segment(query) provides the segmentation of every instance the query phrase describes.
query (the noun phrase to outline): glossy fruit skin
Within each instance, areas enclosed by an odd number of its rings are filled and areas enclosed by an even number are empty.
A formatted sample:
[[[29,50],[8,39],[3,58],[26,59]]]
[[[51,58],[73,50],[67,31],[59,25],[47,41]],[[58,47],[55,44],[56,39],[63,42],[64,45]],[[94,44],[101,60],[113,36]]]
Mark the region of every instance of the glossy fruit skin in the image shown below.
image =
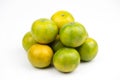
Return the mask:
[[[65,72],[71,72],[75,70],[80,63],[80,56],[78,52],[76,52],[78,51],[72,48],[62,48],[60,49],[54,54],[53,58],[53,62],[54,66],[58,71]]]
[[[59,10],[61,11],[58,11],[52,15],[51,20],[53,20],[57,25],[59,29],[64,25],[67,23],[74,22],[74,18],[71,13],[68,13],[70,12],[63,10]]]
[[[31,64],[35,67],[40,68],[44,68],[49,66],[51,62],[53,56],[53,52],[51,48],[47,45],[46,45],[34,44],[36,45],[32,45],[30,49],[28,51],[28,58]]]
[[[33,38],[38,42],[42,44],[47,44],[53,41],[56,37],[58,33],[58,28],[55,23],[51,20],[45,18],[41,18],[37,20],[32,24],[32,26],[31,30]]]
[[[81,57],[81,61],[90,61],[94,59],[97,54],[98,50],[98,45],[96,41],[92,38],[88,38],[81,46],[77,48],[78,52],[79,52]]]
[[[86,30],[83,25],[77,22],[71,22],[73,23],[69,23],[63,26],[60,30],[60,34],[58,35],[60,35],[60,39],[62,43],[66,46],[71,47],[77,47],[83,44],[86,39],[87,39],[88,35],[87,31]]]
[[[37,41],[33,39],[32,34],[31,36],[31,32],[27,32],[24,36],[22,40],[22,45],[25,50],[28,51],[28,50],[32,45],[37,43]]]

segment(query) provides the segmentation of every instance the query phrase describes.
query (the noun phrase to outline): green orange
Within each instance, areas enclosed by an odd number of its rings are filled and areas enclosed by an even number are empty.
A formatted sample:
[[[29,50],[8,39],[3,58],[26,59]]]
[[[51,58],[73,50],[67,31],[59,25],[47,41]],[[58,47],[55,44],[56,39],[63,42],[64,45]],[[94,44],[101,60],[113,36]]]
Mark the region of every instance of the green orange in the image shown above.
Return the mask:
[[[32,26],[31,30],[33,38],[38,42],[42,44],[47,44],[53,41],[56,37],[58,33],[58,28],[56,24],[51,20],[45,18],[41,18],[37,20],[32,24]]]
[[[52,47],[54,51],[55,52],[60,49],[64,47],[64,45],[60,42],[62,41],[59,40],[55,41],[52,45]]]
[[[32,45],[37,43],[37,41],[35,41],[35,38],[34,40],[31,34],[31,32],[27,32],[24,36],[22,40],[22,45],[25,50],[28,51],[28,50]]]
[[[55,41],[52,42],[51,46],[54,52],[55,52],[60,49],[64,47],[65,47],[62,43],[59,38],[59,36],[58,34],[55,40]]]
[[[67,23],[72,22],[74,22],[74,18],[70,12],[63,10],[61,10],[56,12],[52,15],[51,19],[57,24],[57,25],[59,29],[64,25]]]
[[[84,43],[85,39],[86,40],[88,36],[88,34],[84,26],[81,24],[77,22],[71,22],[73,23],[69,23],[65,25],[60,29],[60,34],[59,32],[61,42],[65,45],[69,47],[77,47]]]
[[[53,52],[51,48],[47,45],[34,44],[36,45],[32,45],[28,51],[28,58],[31,64],[36,67],[39,68],[44,68],[49,66],[52,60],[53,54]]]
[[[77,48],[79,49],[77,49],[80,54],[82,62],[83,61],[90,61],[94,59],[97,54],[98,50],[98,45],[96,41],[92,38],[88,38],[80,47]]]
[[[75,70],[79,64],[80,62],[80,56],[78,52],[76,52],[78,51],[72,48],[62,48],[60,49],[55,53],[53,57],[53,61],[54,67],[58,70],[62,72],[71,72]]]

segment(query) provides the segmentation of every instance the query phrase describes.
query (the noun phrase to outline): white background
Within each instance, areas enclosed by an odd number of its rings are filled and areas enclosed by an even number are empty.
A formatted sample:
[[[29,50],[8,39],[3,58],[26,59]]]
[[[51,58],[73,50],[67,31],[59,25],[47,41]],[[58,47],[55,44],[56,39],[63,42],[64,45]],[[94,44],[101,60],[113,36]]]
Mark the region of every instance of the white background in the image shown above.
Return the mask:
[[[120,1],[118,0],[0,0],[0,80],[120,80]],[[24,34],[31,29],[31,25],[36,19],[43,18],[49,18],[50,20],[51,15],[58,10],[66,10],[70,12],[74,17],[76,21],[82,23],[86,28],[89,34],[89,36],[93,38],[98,42],[99,46],[99,50],[98,54],[94,60],[88,63],[81,63],[75,71],[71,73],[65,74],[58,71],[53,67],[52,67],[45,69],[37,69],[32,66],[29,62],[27,58],[27,54],[22,47],[22,43],[21,45],[22,39]]]

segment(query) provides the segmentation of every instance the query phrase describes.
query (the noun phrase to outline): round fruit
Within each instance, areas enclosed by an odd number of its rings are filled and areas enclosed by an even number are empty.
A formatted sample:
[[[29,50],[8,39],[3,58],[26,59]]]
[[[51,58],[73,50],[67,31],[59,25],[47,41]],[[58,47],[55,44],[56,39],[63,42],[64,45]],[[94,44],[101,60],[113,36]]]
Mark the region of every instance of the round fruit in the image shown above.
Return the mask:
[[[22,45],[25,50],[28,51],[28,50],[32,45],[37,43],[33,38],[31,34],[31,32],[27,32],[24,36],[22,40]]]
[[[64,47],[64,46],[61,42],[60,40],[57,40],[52,43],[52,47],[54,51],[55,52],[60,49]]]
[[[95,58],[96,55],[98,51],[98,46],[97,42],[93,39],[92,38],[88,38],[79,48],[78,46],[78,51],[80,54],[82,62],[83,61],[90,61]]]
[[[62,48],[60,49],[54,54],[53,59],[53,63],[56,69],[62,72],[71,72],[75,70],[80,62],[80,56],[78,52],[76,52],[78,51],[72,48]]]
[[[73,23],[69,23],[63,26],[60,30],[60,34],[58,35],[60,35],[60,39],[63,44],[69,47],[77,47],[81,45],[82,43],[83,45],[83,43],[86,39],[88,36],[88,34],[86,30],[83,25],[77,22],[71,22]]]
[[[59,36],[58,34],[55,40],[55,41],[52,42],[51,45],[52,48],[54,52],[55,52],[60,49],[64,47],[64,46],[61,42]]]
[[[65,24],[70,22],[74,22],[74,18],[71,13],[70,13],[66,11],[63,10],[59,11],[53,14],[53,16],[51,18],[57,25],[59,29]]]
[[[28,58],[31,64],[36,67],[39,68],[44,68],[50,65],[52,59],[53,53],[52,49],[47,45],[34,44],[36,45],[32,45],[31,47],[28,51]]]
[[[58,31],[58,29],[55,23],[51,20],[49,20],[45,18],[43,18],[36,20],[33,24],[31,30],[33,38],[37,41],[42,44],[47,44],[51,42],[56,38]]]

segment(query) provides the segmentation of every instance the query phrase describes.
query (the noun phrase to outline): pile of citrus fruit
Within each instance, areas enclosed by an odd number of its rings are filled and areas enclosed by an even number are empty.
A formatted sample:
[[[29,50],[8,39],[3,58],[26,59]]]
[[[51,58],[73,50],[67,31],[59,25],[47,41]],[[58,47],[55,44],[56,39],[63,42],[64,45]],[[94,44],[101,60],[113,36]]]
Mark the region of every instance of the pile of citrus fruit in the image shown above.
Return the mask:
[[[81,23],[75,21],[73,16],[72,15],[72,14],[67,11],[61,10],[62,11],[58,11],[51,16],[51,19],[43,18],[41,18],[33,22],[31,29],[31,31],[27,32],[24,36],[22,40],[22,44],[24,49],[26,50],[28,54],[28,58],[30,62],[34,67],[41,68],[46,68],[50,66],[52,64],[58,71],[63,72],[71,72],[75,70],[77,68],[81,61],[90,61],[95,58],[96,55],[98,51],[98,45],[96,41],[88,36],[88,33],[85,28]]]

